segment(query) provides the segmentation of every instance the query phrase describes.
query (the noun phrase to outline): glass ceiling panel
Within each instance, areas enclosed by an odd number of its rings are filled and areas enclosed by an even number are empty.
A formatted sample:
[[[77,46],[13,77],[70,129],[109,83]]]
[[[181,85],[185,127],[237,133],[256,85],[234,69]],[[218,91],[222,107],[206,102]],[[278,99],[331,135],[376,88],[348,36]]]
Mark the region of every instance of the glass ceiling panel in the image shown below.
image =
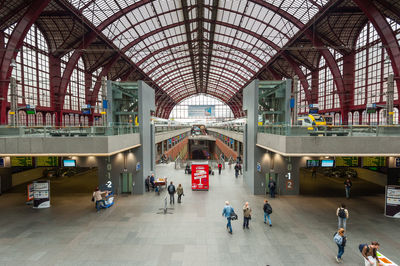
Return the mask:
[[[188,19],[196,21],[185,22],[181,1],[176,0],[143,2],[142,6],[122,13],[122,9],[138,3],[140,5],[141,0],[67,0],[73,5],[80,10],[87,19],[97,26],[120,11],[122,15],[112,20],[110,24],[102,29],[102,33],[108,38],[160,86],[168,86],[160,89],[172,90],[175,85],[182,86],[183,91],[173,96],[175,99],[185,94],[195,92],[195,88],[204,89],[209,88],[199,88],[200,80],[216,93],[223,95],[227,89],[222,83],[230,84],[231,88],[237,91],[259,71],[265,63],[300,30],[283,14],[276,13],[276,8],[286,12],[305,25],[329,0],[276,0],[264,1],[265,5],[250,0],[246,1],[219,0],[218,9],[216,13],[216,23],[211,21],[215,11],[212,6],[214,0],[205,0],[203,14],[205,21],[197,20],[198,10],[197,0],[187,0]],[[185,23],[189,23],[190,32],[186,32]],[[226,95],[232,96],[234,92],[230,91]],[[212,46],[211,56],[207,55]],[[191,40],[191,47],[187,42]],[[272,4],[272,8],[266,7]]]

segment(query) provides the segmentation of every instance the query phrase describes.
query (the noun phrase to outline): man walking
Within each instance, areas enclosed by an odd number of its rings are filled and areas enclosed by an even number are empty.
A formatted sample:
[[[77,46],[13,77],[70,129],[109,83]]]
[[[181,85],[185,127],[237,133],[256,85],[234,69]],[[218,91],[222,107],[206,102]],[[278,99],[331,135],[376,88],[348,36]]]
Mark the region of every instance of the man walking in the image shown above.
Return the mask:
[[[275,194],[276,184],[275,182],[271,177],[269,181],[268,187],[270,190],[270,194],[271,198],[275,198]]]
[[[270,215],[272,212],[272,208],[268,202],[269,201],[265,199],[264,202],[263,211],[264,209],[264,223],[267,224],[267,219],[268,217],[269,226],[271,227],[272,225]]]
[[[225,206],[223,210],[222,215],[223,216],[227,218],[227,224],[226,226],[228,230],[229,228],[229,233],[232,234],[231,217],[232,212],[234,212],[234,210],[232,206],[230,206],[229,201],[226,201],[225,204]]]
[[[249,220],[251,219],[251,215],[252,209],[250,207],[248,202],[246,202],[243,208],[244,221],[243,224],[243,229],[245,229],[245,228],[249,229]]]
[[[234,168],[235,172],[235,177],[237,178],[239,174],[239,166],[237,163]]]
[[[145,187],[147,192],[151,191],[150,190],[150,176],[148,176],[145,180]]]
[[[352,182],[348,177],[344,183],[346,195],[346,198],[349,199],[350,197],[350,191],[352,186]]]
[[[219,162],[218,164],[218,168],[219,176],[221,174],[222,166],[221,162]]]
[[[174,204],[174,195],[176,191],[175,186],[174,186],[172,181],[171,181],[169,186],[168,187],[168,192],[170,196],[170,204]]]
[[[349,216],[348,210],[346,209],[345,204],[342,203],[340,207],[337,209],[336,214],[338,218],[338,229],[342,228],[346,230],[346,222]]]

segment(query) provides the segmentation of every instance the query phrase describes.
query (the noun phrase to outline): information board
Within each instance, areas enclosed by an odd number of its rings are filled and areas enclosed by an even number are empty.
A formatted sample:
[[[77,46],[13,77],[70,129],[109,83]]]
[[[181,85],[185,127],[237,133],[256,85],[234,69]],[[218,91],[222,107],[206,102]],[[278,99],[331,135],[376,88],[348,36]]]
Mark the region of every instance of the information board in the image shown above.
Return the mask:
[[[357,167],[358,165],[358,157],[335,157],[336,166],[340,166]]]
[[[32,157],[11,157],[11,166],[22,166],[29,167],[33,166],[33,162]]]
[[[208,190],[209,188],[209,168],[208,164],[197,164],[193,163],[192,166],[192,190]]]
[[[400,186],[396,186],[388,185],[390,186],[386,186],[386,194],[385,215],[389,217],[398,218],[400,218]]]
[[[45,157],[36,157],[36,165],[37,167],[42,166],[46,167],[59,166],[59,162],[58,157],[47,156]]]
[[[367,166],[368,167],[381,167],[386,166],[386,157],[363,157],[362,163],[363,161],[363,167]]]

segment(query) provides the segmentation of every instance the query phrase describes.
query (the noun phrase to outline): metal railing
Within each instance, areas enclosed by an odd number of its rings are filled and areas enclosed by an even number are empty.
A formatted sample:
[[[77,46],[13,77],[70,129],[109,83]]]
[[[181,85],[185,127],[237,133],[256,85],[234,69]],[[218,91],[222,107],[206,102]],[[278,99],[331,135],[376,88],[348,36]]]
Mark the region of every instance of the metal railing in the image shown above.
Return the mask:
[[[243,133],[244,127],[245,126],[213,126],[208,129],[212,131],[213,127],[215,129],[220,129],[234,132],[239,133]]]
[[[286,136],[355,136],[359,137],[366,136],[400,136],[400,125],[395,125],[391,126],[385,125],[352,125],[330,126],[318,126],[310,127],[300,126],[278,125],[265,125],[258,127],[258,132],[263,133],[279,135]]]
[[[25,126],[21,127],[10,127],[8,126],[0,127],[0,137],[11,137],[15,136],[20,137],[83,137],[106,136],[110,136],[130,134],[139,133],[139,127],[131,125],[116,125],[114,126],[93,126],[89,127],[85,126],[67,126],[63,127],[43,126],[37,126],[29,127]]]
[[[180,129],[187,129],[189,132],[190,128],[191,127],[185,126],[161,126],[155,125],[155,133],[159,133],[163,132],[179,130]]]

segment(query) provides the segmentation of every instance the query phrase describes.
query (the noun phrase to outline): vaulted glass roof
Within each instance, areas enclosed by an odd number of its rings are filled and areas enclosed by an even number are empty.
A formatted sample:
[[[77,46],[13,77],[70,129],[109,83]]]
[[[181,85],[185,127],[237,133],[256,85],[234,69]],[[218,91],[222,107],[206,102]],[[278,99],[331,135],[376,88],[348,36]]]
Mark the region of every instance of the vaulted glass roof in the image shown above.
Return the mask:
[[[223,0],[164,0],[160,1],[142,0],[69,0],[75,7],[120,49],[162,89],[178,102],[189,96],[199,93],[210,94],[226,102],[230,100],[276,53],[282,47],[326,4],[329,0],[274,0],[270,1],[254,0],[243,1]]]

